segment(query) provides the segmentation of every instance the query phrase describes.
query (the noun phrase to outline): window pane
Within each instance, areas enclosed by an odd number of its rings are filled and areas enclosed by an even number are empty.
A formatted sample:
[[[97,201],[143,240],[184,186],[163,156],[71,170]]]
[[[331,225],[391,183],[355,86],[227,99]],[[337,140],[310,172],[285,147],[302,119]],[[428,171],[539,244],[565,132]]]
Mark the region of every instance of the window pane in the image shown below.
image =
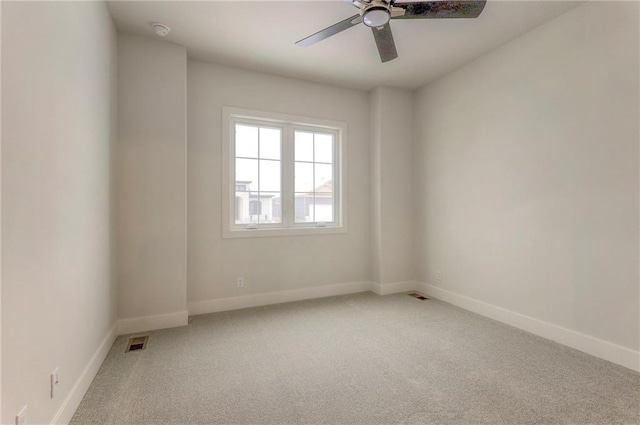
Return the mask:
[[[313,133],[299,131],[295,131],[295,145],[294,149],[295,161],[313,161]]]
[[[280,141],[281,139],[281,130],[276,128],[260,128],[259,134],[260,138],[259,140],[260,148],[260,158],[265,159],[274,159],[279,160],[281,155]]]
[[[281,169],[280,168],[280,161],[264,160],[260,160],[260,183],[259,188],[261,192],[268,191],[275,192],[279,192],[281,188],[280,183],[281,179],[280,176]]]
[[[315,201],[315,222],[334,222],[333,213],[333,195],[330,193],[323,193],[321,194],[316,194]]]
[[[251,215],[252,210],[259,207],[255,203],[251,205],[251,201],[255,199],[249,192],[236,192],[235,203],[235,224],[241,224],[258,223],[259,215]]]
[[[258,158],[258,128],[239,124],[236,124],[235,139],[235,150],[236,148],[235,156],[240,157]]]
[[[236,159],[236,168],[235,173],[237,190],[256,191],[258,190],[258,160],[252,159]]]
[[[261,213],[262,213],[262,206],[260,200],[255,196],[254,195],[253,199],[250,199],[249,204],[249,214],[253,220],[258,221],[259,221]]]
[[[314,160],[317,162],[333,163],[333,136],[330,134],[315,133],[314,150],[315,148],[315,156]]]
[[[315,177],[314,188],[316,192],[330,192],[334,189],[332,187],[333,179],[332,174],[333,170],[333,166],[328,164],[314,164],[315,168]]]
[[[295,201],[295,222],[297,223],[314,222],[313,194],[296,194]]]
[[[259,201],[260,205],[259,218],[259,222],[263,224],[276,223],[281,223],[281,196],[279,192],[260,192]]]
[[[295,167],[294,190],[297,192],[313,192],[313,163],[300,163],[296,162]]]

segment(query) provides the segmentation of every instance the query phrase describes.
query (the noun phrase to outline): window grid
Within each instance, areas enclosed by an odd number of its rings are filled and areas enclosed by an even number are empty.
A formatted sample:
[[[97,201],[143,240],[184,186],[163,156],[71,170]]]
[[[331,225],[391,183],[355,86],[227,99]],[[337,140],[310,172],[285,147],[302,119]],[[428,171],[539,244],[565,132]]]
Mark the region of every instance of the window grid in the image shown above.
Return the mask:
[[[260,194],[261,178],[260,167],[261,169],[260,142],[260,135],[261,137],[260,127],[258,127],[257,130],[257,175],[257,193],[258,195],[255,204],[259,206],[258,211],[257,218],[257,224],[260,224],[261,214],[261,199]]]
[[[331,165],[334,163],[330,162],[316,161],[311,161],[297,160],[294,162],[300,163],[317,164]]]
[[[321,193],[331,193],[330,197],[332,206],[331,220],[319,221],[317,215],[318,194],[318,189],[316,169],[317,164],[332,166],[331,175],[331,181],[335,181],[335,168],[334,164],[335,160],[335,135],[328,133],[324,133],[315,131],[301,130],[294,128],[294,164],[310,164],[312,169],[311,184],[311,191],[295,191],[294,195],[306,195],[310,194],[313,200],[309,205],[305,200],[304,205],[304,211],[309,208],[311,219],[310,221],[302,220],[298,220],[298,215],[294,213],[294,224],[298,225],[308,223],[334,223],[336,220],[336,208],[334,195],[334,191]],[[297,155],[295,150],[297,145],[295,137],[299,134],[305,133],[312,135],[311,144],[311,161],[305,160],[299,160],[295,159]],[[331,142],[332,162],[320,161],[316,161],[316,139],[319,134],[331,137]]]
[[[257,214],[252,214],[252,211],[257,211],[249,208],[249,223],[243,222],[237,203],[234,207],[236,210],[234,216],[241,217],[240,220],[236,220],[236,225],[243,225],[270,224],[262,219],[263,212],[262,209],[262,193],[280,194],[282,198],[282,181],[278,192],[270,191],[263,191],[261,187],[261,165],[263,161],[278,163],[281,173],[282,155],[282,139],[283,129],[279,127],[274,127],[252,124],[241,121],[234,121],[233,125],[234,129],[234,178],[236,181],[234,185],[236,193],[241,192],[245,192],[250,194],[253,192],[249,187],[242,190],[237,190],[237,159],[245,159],[257,162],[257,171],[256,180],[257,190],[255,191],[257,199],[253,200],[249,199],[249,204],[258,205]],[[237,156],[237,126],[242,126],[256,128],[257,132],[257,152],[255,157],[245,156]],[[261,147],[262,129],[277,129],[279,133],[279,155],[280,159],[262,158]],[[282,224],[282,216],[280,216],[280,221],[273,224]],[[273,208],[267,211],[271,211],[273,221]],[[257,220],[252,219],[253,215],[257,216]]]

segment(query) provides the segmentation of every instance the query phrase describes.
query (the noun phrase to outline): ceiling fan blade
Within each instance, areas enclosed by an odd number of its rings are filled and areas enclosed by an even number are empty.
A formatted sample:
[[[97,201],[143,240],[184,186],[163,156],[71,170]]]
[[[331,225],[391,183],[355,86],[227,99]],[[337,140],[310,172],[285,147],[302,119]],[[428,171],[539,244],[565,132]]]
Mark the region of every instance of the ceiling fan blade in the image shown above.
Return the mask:
[[[391,29],[389,22],[382,27],[376,28],[371,28],[374,36],[380,57],[380,58],[383,63],[394,59],[398,57],[398,56]]]
[[[458,18],[477,18],[483,10],[487,0],[476,0],[474,1],[441,1],[409,2],[405,3],[399,2],[393,3],[394,8],[404,8],[405,14],[398,16],[392,16],[392,19],[435,19]]]
[[[353,16],[324,29],[312,35],[300,40],[295,43],[300,46],[307,47],[317,43],[338,33],[354,26],[362,22],[362,20],[359,14]]]

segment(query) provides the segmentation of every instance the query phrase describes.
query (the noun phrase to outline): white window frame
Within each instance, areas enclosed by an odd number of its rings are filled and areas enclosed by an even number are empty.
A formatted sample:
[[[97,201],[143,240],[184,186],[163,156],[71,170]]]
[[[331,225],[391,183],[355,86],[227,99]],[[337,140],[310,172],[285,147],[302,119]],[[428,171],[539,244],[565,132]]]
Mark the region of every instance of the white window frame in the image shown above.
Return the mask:
[[[222,112],[222,238],[261,237],[347,233],[347,201],[346,144],[347,124],[342,122],[224,106]],[[281,200],[282,224],[271,223],[258,225],[254,229],[250,226],[235,223],[235,122],[282,128],[281,153]],[[294,130],[330,133],[334,134],[333,171],[334,222],[321,224],[317,223],[295,223],[294,160]]]

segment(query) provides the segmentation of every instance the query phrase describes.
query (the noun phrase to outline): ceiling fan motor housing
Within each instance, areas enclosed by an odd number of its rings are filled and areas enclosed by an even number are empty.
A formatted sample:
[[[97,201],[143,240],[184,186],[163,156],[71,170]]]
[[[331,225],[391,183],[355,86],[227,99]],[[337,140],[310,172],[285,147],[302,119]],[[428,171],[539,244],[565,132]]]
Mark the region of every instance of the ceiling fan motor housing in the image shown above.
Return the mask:
[[[366,9],[363,13],[362,18],[363,18],[363,22],[366,26],[374,28],[380,27],[385,25],[389,22],[390,18],[390,14],[388,8],[383,6],[375,6]]]

